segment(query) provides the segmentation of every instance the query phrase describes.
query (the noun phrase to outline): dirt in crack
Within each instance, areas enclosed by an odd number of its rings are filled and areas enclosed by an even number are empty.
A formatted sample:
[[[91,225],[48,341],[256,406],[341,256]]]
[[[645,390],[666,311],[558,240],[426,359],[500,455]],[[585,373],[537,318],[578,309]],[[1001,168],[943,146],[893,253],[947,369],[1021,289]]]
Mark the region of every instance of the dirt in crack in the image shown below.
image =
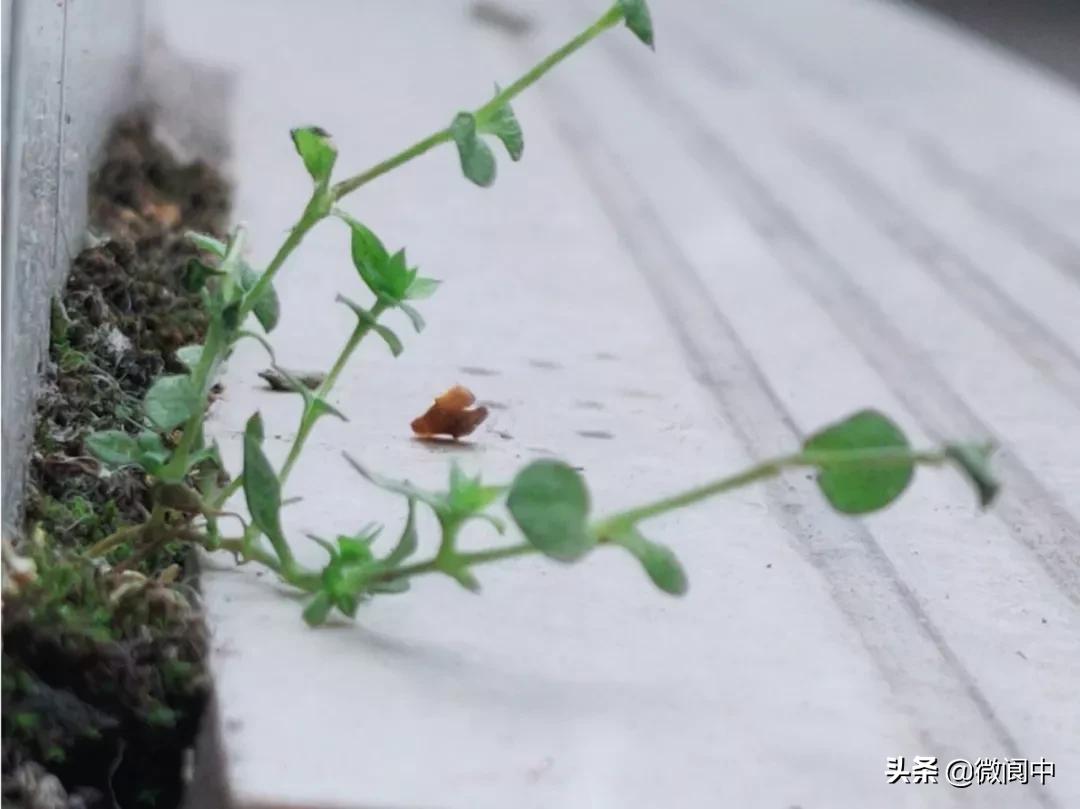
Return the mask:
[[[183,237],[188,229],[221,235],[228,212],[228,188],[220,176],[204,163],[180,164],[153,136],[147,120],[136,118],[121,122],[112,134],[90,198],[91,228],[98,241],[75,258],[63,296],[53,304],[50,352],[41,378],[23,537],[15,547],[3,605],[3,806],[171,807],[181,800],[183,755],[191,745],[208,691],[203,664],[207,640],[194,595],[195,579],[185,547],[166,546],[123,573],[90,562],[81,551],[121,527],[145,520],[149,497],[147,481],[140,470],[124,469],[103,477],[83,443],[92,430],[119,429],[134,433],[141,427],[140,400],[157,375],[182,371],[175,349],[201,341],[207,324],[198,295],[183,290],[180,270],[196,252]],[[114,566],[134,552],[122,545],[107,557]]]

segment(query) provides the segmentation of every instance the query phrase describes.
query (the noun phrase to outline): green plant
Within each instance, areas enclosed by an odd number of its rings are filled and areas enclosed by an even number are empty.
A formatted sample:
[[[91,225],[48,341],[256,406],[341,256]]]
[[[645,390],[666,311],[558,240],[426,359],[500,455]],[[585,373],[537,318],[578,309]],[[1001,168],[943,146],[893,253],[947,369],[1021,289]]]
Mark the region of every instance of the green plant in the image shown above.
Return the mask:
[[[153,507],[145,523],[123,528],[90,549],[97,556],[125,543],[143,551],[178,539],[233,553],[239,560],[262,564],[310,596],[303,616],[311,624],[321,623],[335,609],[351,617],[365,598],[406,591],[413,577],[433,573],[448,575],[470,590],[478,588],[474,567],[535,552],[562,562],[576,561],[600,545],[619,546],[638,559],[651,580],[664,592],[682,594],[688,580],[672,550],[646,537],[641,526],[649,519],[799,466],[817,470],[820,489],[831,505],[843,513],[861,514],[888,506],[907,487],[917,465],[955,464],[973,481],[985,506],[997,489],[988,470],[989,447],[951,444],[928,450],[913,450],[902,432],[882,414],[863,410],[811,436],[799,451],[690,490],[599,519],[590,518],[590,496],[581,474],[561,461],[543,460],[529,464],[507,485],[488,485],[452,466],[445,491],[431,491],[377,475],[350,458],[349,463],[372,484],[403,496],[408,509],[404,527],[388,552],[376,552],[377,525],[331,541],[313,536],[327,551],[328,561],[321,569],[310,569],[297,562],[280,520],[284,488],[312,430],[323,416],[343,418],[327,398],[360,341],[374,333],[397,356],[403,343],[381,319],[400,311],[419,333],[425,323],[415,304],[436,292],[439,283],[409,265],[404,249],[391,252],[374,232],[337,206],[348,194],[443,143],[454,143],[464,176],[481,187],[490,185],[496,177],[496,159],[488,139],[499,140],[512,160],[521,159],[525,140],[509,103],[560,62],[605,31],[624,22],[641,41],[652,46],[652,28],[645,0],[618,0],[598,20],[477,109],[456,114],[450,124],[362,173],[332,184],[338,154],[330,135],[315,126],[293,130],[292,139],[314,186],[301,215],[268,265],[260,273],[243,259],[244,233],[238,229],[226,243],[201,234],[191,234],[206,260],[193,260],[185,269],[184,284],[201,294],[210,322],[204,343],[178,352],[189,372],[157,379],[144,400],[145,428],[134,435],[119,431],[94,434],[87,444],[106,466],[138,465],[154,480]],[[251,315],[266,334],[275,327],[280,307],[272,282],[309,230],[325,219],[336,219],[347,228],[354,268],[374,299],[369,307],[339,296],[357,317],[356,326],[323,379],[312,389],[273,363],[282,385],[303,398],[303,412],[284,466],[275,470],[263,452],[263,425],[258,412],[249,418],[243,437],[243,470],[226,484],[217,447],[208,444],[202,431],[207,399],[220,365],[238,341],[250,337],[263,345],[274,362],[272,349],[263,335],[246,327]],[[504,522],[490,511],[502,499],[524,542],[482,551],[459,551],[457,541],[464,525],[482,519],[504,531]],[[416,511],[421,506],[433,511],[442,532],[437,552],[425,561],[411,561],[417,549]],[[248,510],[240,536],[224,536],[219,526],[227,500],[242,488]],[[179,440],[162,439],[179,429]]]

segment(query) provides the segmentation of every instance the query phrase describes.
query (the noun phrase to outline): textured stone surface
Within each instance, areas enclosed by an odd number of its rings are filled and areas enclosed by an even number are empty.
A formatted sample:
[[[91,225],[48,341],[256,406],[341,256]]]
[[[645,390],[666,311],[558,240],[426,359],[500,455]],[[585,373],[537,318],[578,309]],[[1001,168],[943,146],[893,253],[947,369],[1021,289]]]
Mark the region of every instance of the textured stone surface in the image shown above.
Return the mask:
[[[24,482],[25,455],[31,439],[34,393],[39,364],[46,346],[50,298],[62,282],[71,258],[81,247],[86,219],[87,176],[112,119],[133,103],[142,45],[141,3],[136,0],[68,0],[64,2],[13,1],[4,3],[4,69],[3,370],[3,526],[5,533],[16,527]]]

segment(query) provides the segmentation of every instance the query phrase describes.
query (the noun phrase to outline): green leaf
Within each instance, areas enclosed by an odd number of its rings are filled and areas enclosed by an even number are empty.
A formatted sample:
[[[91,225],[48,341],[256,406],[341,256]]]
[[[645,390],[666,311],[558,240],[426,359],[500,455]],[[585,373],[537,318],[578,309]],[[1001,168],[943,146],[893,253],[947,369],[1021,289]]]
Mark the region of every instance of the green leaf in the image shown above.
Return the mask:
[[[407,289],[405,294],[405,298],[410,299],[425,299],[432,296],[442,282],[433,278],[415,277]]]
[[[143,431],[138,434],[136,441],[138,446],[137,461],[149,474],[158,474],[162,468],[168,461],[172,454],[170,450],[165,447],[159,435],[150,431]]]
[[[842,458],[844,452],[887,449],[907,450],[910,446],[906,436],[890,419],[875,410],[864,410],[811,436],[803,445],[806,452],[842,453],[836,460],[819,465],[818,484],[829,503],[840,512],[848,514],[863,514],[883,508],[896,499],[908,486],[914,475],[914,461],[908,461],[887,465]]]
[[[368,588],[370,592],[374,593],[389,594],[400,594],[408,591],[410,587],[409,581],[406,577],[382,582],[374,582],[370,584]]]
[[[410,320],[416,332],[419,333],[423,330],[426,324],[420,312],[413,307],[403,302],[399,302],[397,306]]]
[[[385,291],[381,282],[383,271],[389,259],[389,254],[381,241],[371,230],[347,213],[339,209],[335,209],[334,214],[349,226],[351,233],[351,254],[354,265],[366,285],[376,294]]]
[[[210,446],[201,448],[192,453],[189,457],[187,465],[189,471],[202,464],[207,463],[217,469],[225,469],[220,456],[220,451],[216,441]]]
[[[416,550],[418,546],[418,538],[415,523],[415,498],[408,497],[408,514],[405,526],[395,546],[382,562],[388,568],[394,568],[410,557]]]
[[[110,430],[90,434],[85,440],[86,449],[108,467],[115,467],[135,463],[139,449],[136,440],[126,433],[118,430]]]
[[[373,561],[374,557],[370,547],[371,543],[376,537],[362,535],[357,537],[338,536],[337,540],[339,553],[338,557],[342,562],[353,565],[362,564]],[[380,532],[376,530],[376,535]]]
[[[407,481],[401,481],[385,477],[371,471],[359,463],[347,453],[343,453],[344,458],[351,467],[372,484],[385,490],[400,494],[412,500],[423,502],[437,511],[445,509],[445,499],[438,494],[415,486]]]
[[[321,591],[316,593],[303,612],[303,619],[309,626],[317,626],[323,624],[334,606],[332,597],[326,591]]]
[[[256,413],[248,421],[245,429],[243,443],[243,487],[249,513],[256,526],[270,539],[281,541],[283,536],[280,520],[280,483],[273,468],[262,451],[263,427],[260,414]]]
[[[225,307],[221,313],[221,319],[226,328],[231,331],[237,328],[240,324],[240,316],[239,312],[240,306],[239,302],[234,302]]]
[[[487,486],[482,483],[480,475],[473,477],[466,475],[456,461],[451,464],[449,489],[446,500],[449,509],[455,516],[462,517],[471,516],[485,509],[492,503],[506,490],[506,486]]]
[[[496,174],[495,158],[491,150],[478,135],[475,116],[470,113],[462,112],[457,115],[451,125],[450,130],[458,150],[462,171],[469,180],[482,187],[488,187],[494,182]]]
[[[260,324],[267,333],[271,332],[278,323],[280,311],[280,303],[276,291],[271,283],[253,304],[251,310],[255,315]],[[241,286],[245,293],[250,292],[256,285],[260,278],[260,274],[244,262],[240,269],[240,280]]]
[[[147,416],[155,426],[163,430],[170,430],[182,424],[198,412],[202,405],[200,396],[191,383],[190,377],[186,375],[168,375],[157,379],[147,392],[144,402],[144,409]]]
[[[313,422],[326,415],[330,415],[347,422],[349,420],[347,416],[324,399],[315,396],[308,391],[304,396],[306,390],[301,392],[306,401],[310,396],[310,400],[308,404]]]
[[[226,243],[211,235],[194,231],[188,231],[185,235],[197,248],[215,255],[220,258],[224,258],[227,251],[227,247]]]
[[[223,259],[219,268],[223,273],[230,274],[239,269],[243,262],[240,249],[242,246],[244,238],[244,230],[242,226],[236,226],[230,234],[229,239],[222,257]],[[234,245],[237,249],[233,249]]]
[[[551,460],[537,460],[525,467],[514,479],[507,500],[507,506],[514,520],[528,541],[545,555],[561,561],[574,561],[589,551],[595,543],[595,538],[588,529],[586,522],[589,505],[588,491],[583,480],[576,470],[561,461]]]
[[[327,552],[330,557],[331,562],[337,559],[337,551],[334,545],[326,540],[315,535],[308,533],[307,537],[321,546]]]
[[[360,601],[359,596],[351,593],[340,593],[334,600],[335,605],[342,613],[351,618],[355,617]]]
[[[628,28],[645,44],[655,50],[654,36],[650,13],[645,0],[618,0],[618,4],[622,11],[624,20]]]
[[[216,284],[201,291],[201,295],[212,319],[223,323],[228,333],[240,327],[240,310],[244,295],[243,280],[244,270],[249,268],[240,255],[244,240],[244,230],[238,227],[231,235],[224,258],[220,261],[219,268],[222,275]]]
[[[495,135],[503,144],[512,160],[516,162],[522,157],[524,146],[523,133],[520,125],[515,116],[510,104],[506,103],[494,110],[488,120],[483,123],[480,131]],[[500,92],[500,88],[496,84],[496,96]]]
[[[192,258],[185,264],[180,276],[180,282],[183,289],[189,292],[197,292],[203,288],[209,278],[223,275],[222,271],[208,265],[196,258]]]
[[[407,291],[416,277],[417,271],[408,269],[404,249],[402,249],[390,256],[383,269],[381,280],[382,291],[396,303],[405,298]]]
[[[245,432],[244,436],[245,440],[249,437],[261,446],[265,438],[263,424],[260,413],[255,413],[248,421],[245,427]]]
[[[140,451],[145,452],[153,452],[166,451],[160,436],[154,432],[147,430],[141,432],[137,435],[135,440]]]
[[[688,582],[684,569],[675,554],[666,546],[653,542],[645,537],[633,526],[627,526],[612,533],[609,538],[613,543],[625,548],[638,559],[646,573],[656,586],[664,592],[674,595],[682,595],[687,592]]]
[[[63,303],[59,298],[54,296],[50,301],[50,339],[53,344],[67,343],[69,340],[69,332],[72,324],[72,320],[69,316]]]
[[[371,547],[381,530],[380,526],[370,525],[360,530],[356,536],[338,536],[335,546],[314,535],[308,536],[324,547],[330,556],[330,560],[322,572],[320,590],[328,596],[329,603],[351,618],[355,614],[368,583],[385,569],[384,564],[375,560]],[[313,605],[314,615],[318,619],[323,606]]]
[[[482,589],[479,581],[469,568],[465,567],[457,567],[451,569],[446,572],[465,589],[473,593],[478,593]]]
[[[202,355],[203,347],[200,345],[187,345],[176,350],[177,359],[182,363],[190,370],[194,370],[199,363]]]
[[[990,468],[990,459],[994,451],[993,444],[950,444],[945,447],[945,455],[955,463],[975,487],[981,507],[986,508],[994,501],[1000,489],[1000,484]]]
[[[391,255],[375,234],[368,228],[345,212],[337,209],[333,212],[351,228],[351,253],[354,265],[365,284],[380,300],[395,306],[415,291],[418,297],[433,291],[428,278],[418,284],[418,269],[408,267],[404,248]]]
[[[296,149],[303,161],[306,169],[317,185],[324,186],[328,183],[337,157],[337,150],[329,133],[318,127],[313,126],[291,130],[291,135]]]
[[[351,249],[355,263],[368,264],[375,267],[380,267],[385,264],[389,257],[389,253],[379,238],[368,228],[350,216],[345,219],[352,231],[353,240]]]
[[[259,375],[276,385],[274,389],[283,392],[289,392],[298,393],[304,401],[304,421],[310,420],[312,425],[325,415],[332,415],[343,421],[348,421],[347,417],[339,410],[322,397],[315,394],[308,383],[312,381],[296,377],[293,373],[282,367],[274,364],[271,373],[261,371]],[[244,336],[251,337],[262,343],[274,362],[274,356],[271,346],[261,337],[251,332],[240,332]]]
[[[352,301],[339,294],[336,299],[353,310],[357,317],[384,340],[390,349],[393,356],[397,357],[403,352],[404,348],[400,340],[393,331],[377,322],[371,312]]]

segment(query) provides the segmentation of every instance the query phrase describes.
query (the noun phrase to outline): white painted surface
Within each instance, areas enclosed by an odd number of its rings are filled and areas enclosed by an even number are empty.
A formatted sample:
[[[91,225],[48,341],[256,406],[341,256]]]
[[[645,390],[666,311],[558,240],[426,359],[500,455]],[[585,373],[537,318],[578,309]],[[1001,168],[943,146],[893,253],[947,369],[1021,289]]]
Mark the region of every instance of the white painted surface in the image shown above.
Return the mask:
[[[395,361],[375,342],[364,346],[333,398],[352,421],[321,424],[290,484],[286,526],[303,558],[320,559],[303,534],[353,530],[371,518],[399,525],[403,504],[361,482],[339,458],[345,448],[374,468],[438,486],[453,454],[411,442],[407,424],[437,392],[460,381],[500,407],[459,461],[500,481],[529,459],[550,452],[584,467],[600,512],[712,477],[796,445],[800,434],[867,404],[892,412],[914,436],[997,437],[1008,489],[995,513],[977,515],[965,486],[953,474],[924,474],[897,508],[859,523],[831,515],[802,475],[740,493],[650,526],[684,558],[692,590],[682,601],[658,595],[626,557],[600,552],[572,569],[530,558],[480,571],[484,593],[474,598],[446,580],[419,581],[408,597],[373,602],[352,622],[311,632],[268,577],[215,558],[203,581],[212,625],[225,775],[236,807],[880,807],[1068,807],[1080,804],[1080,558],[1080,417],[1076,271],[1029,238],[1031,218],[1067,243],[1061,219],[1040,219],[1045,188],[1074,205],[1076,189],[1038,166],[1008,187],[995,174],[1025,150],[1069,162],[1077,149],[1060,131],[1080,125],[1080,100],[1041,76],[900,8],[839,0],[784,0],[764,24],[758,4],[654,3],[659,53],[654,56],[617,31],[516,105],[528,142],[522,164],[502,160],[496,187],[482,192],[462,181],[451,149],[429,155],[357,195],[346,206],[445,285],[423,308],[430,327]],[[335,133],[342,171],[357,170],[482,99],[600,10],[534,3],[540,23],[531,40],[504,40],[452,3],[262,3],[257,21],[240,4],[164,2],[158,14],[174,47],[237,72],[233,113],[237,214],[251,229],[253,259],[266,261],[303,200],[308,183],[286,137],[288,127],[313,121]],[[334,293],[363,294],[347,258],[347,233],[328,222],[307,240],[278,285],[286,307],[274,340],[284,366],[324,367],[353,323]],[[884,759],[890,755],[1055,759],[1059,775],[1046,787],[887,786]],[[261,409],[279,462],[299,414],[296,401],[261,389],[262,355],[252,344],[232,359],[212,428],[235,462],[243,420]],[[988,211],[909,141],[915,129],[1013,207]],[[1017,126],[1004,99],[1020,100],[1045,126]],[[847,76],[845,93],[825,93],[814,75]],[[809,77],[790,61],[806,50],[819,71]],[[822,144],[846,156],[851,172],[822,157]],[[469,543],[498,541],[480,528]]]

